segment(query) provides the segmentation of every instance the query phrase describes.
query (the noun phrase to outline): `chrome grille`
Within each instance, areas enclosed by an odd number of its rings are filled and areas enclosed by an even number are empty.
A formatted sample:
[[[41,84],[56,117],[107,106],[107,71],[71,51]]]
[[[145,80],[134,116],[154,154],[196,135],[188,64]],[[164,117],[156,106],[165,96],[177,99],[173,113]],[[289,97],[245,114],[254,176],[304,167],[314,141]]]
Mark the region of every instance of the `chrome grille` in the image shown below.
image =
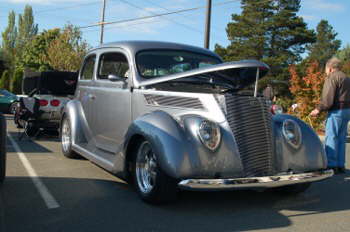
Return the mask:
[[[238,96],[230,94],[226,94],[225,97],[228,122],[237,142],[244,170],[247,177],[273,175],[273,153],[272,128],[272,117],[270,111],[270,104],[263,98],[257,98],[250,96]]]
[[[144,96],[146,100],[147,104],[155,106],[161,106],[176,107],[185,108],[200,109],[204,109],[204,108],[201,102],[198,98],[187,97],[175,96],[169,96],[150,94],[145,94]]]

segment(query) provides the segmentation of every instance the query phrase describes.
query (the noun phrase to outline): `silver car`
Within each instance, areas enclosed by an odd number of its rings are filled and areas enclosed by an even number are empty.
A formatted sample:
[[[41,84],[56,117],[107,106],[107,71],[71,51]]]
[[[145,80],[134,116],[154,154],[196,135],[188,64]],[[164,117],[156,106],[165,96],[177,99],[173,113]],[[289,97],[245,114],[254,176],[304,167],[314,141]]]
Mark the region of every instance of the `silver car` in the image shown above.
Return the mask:
[[[75,98],[67,103],[62,117],[61,128],[62,151],[65,156],[71,158],[81,155],[126,181],[133,183],[140,197],[147,202],[156,203],[166,202],[175,198],[178,189],[197,190],[226,190],[252,188],[269,188],[298,193],[306,190],[310,183],[324,179],[333,175],[333,170],[327,170],[327,162],[324,149],[318,137],[310,127],[295,117],[281,114],[273,115],[270,109],[271,103],[257,94],[257,81],[268,72],[269,68],[266,64],[252,60],[224,63],[219,56],[208,50],[196,47],[172,43],[144,41],[128,41],[101,45],[88,53],[81,68]]]

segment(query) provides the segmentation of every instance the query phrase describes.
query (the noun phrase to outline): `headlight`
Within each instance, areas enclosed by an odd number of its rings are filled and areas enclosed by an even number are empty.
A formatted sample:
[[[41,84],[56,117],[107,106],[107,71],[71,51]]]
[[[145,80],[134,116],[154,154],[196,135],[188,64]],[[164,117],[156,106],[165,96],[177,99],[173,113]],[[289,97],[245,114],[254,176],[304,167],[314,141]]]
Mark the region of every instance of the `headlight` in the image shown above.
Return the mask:
[[[201,141],[206,147],[212,151],[217,150],[215,149],[219,146],[221,139],[220,127],[215,123],[207,120],[203,120],[200,124],[198,130],[198,135]]]
[[[299,148],[302,140],[302,137],[301,130],[298,124],[294,121],[290,119],[288,119],[283,122],[283,123],[282,129],[283,135],[286,140],[289,144],[295,148]]]

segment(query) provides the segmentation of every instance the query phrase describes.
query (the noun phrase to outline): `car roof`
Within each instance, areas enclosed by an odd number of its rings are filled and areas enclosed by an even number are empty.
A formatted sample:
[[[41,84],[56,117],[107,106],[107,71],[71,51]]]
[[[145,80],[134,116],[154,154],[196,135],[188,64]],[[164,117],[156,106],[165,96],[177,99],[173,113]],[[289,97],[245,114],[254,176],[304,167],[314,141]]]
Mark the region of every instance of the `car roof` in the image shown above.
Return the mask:
[[[184,50],[208,55],[216,57],[220,59],[221,61],[221,58],[215,53],[207,49],[202,48],[194,46],[176,43],[171,42],[151,41],[132,40],[130,41],[123,41],[107,43],[101,45],[91,50],[91,51],[102,48],[111,48],[115,47],[118,48],[122,48],[129,51],[129,52],[135,56],[137,52],[142,51],[140,50],[159,49],[165,49]]]

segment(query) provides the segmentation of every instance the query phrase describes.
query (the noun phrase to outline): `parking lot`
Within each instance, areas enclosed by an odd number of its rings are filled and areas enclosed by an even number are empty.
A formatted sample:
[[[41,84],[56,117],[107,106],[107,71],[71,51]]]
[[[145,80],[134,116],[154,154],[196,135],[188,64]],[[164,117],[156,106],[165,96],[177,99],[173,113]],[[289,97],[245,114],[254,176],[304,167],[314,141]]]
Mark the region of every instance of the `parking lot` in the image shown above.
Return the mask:
[[[344,231],[350,231],[350,173],[335,176],[323,182],[315,183],[308,191],[298,196],[284,196],[271,191],[264,192],[248,191],[222,192],[181,192],[177,201],[171,204],[159,206],[149,205],[141,201],[131,187],[122,181],[85,159],[73,160],[67,159],[62,155],[59,140],[52,136],[43,136],[35,141],[25,138],[18,142],[18,131],[11,120],[11,116],[7,116],[8,121],[7,170],[7,178],[0,190],[0,231],[9,232],[33,231],[37,232],[42,231],[48,232],[57,231],[153,231]],[[346,157],[350,160],[349,151]]]

